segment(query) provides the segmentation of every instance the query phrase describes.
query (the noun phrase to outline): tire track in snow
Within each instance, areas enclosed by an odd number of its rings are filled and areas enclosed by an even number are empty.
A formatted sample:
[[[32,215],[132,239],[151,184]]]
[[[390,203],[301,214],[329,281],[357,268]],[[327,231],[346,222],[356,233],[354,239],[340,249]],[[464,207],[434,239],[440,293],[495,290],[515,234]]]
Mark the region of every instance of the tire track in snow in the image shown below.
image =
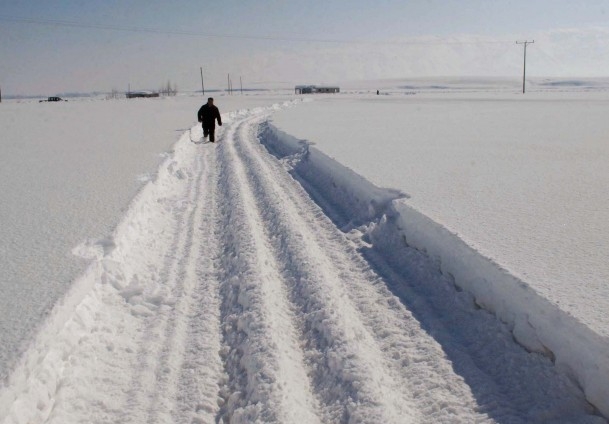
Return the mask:
[[[298,309],[299,318],[304,324],[302,335],[303,344],[310,349],[308,356],[313,372],[313,383],[323,404],[324,422],[398,422],[398,416],[412,417],[412,412],[408,411],[407,402],[396,401],[390,376],[374,366],[374,361],[366,355],[372,346],[364,331],[351,321],[355,316],[341,298],[345,294],[335,290],[336,277],[310,268],[320,265],[319,258],[304,251],[308,245],[305,238],[311,235],[301,226],[295,226],[299,214],[286,214],[283,209],[290,206],[281,201],[283,195],[263,176],[265,169],[257,165],[254,159],[249,157],[250,152],[243,152],[244,146],[254,142],[257,120],[241,128],[236,146],[243,168],[247,173],[243,180],[251,181],[254,197],[263,215],[261,221],[267,223],[266,229],[274,254],[281,266],[281,278],[285,279],[290,288],[290,299]],[[284,175],[278,177],[291,179],[284,170]],[[330,282],[330,290],[322,286]]]
[[[298,334],[298,326],[277,269],[278,265],[269,253],[269,243],[264,233],[265,224],[262,220],[242,165],[236,156],[233,145],[237,136],[238,128],[251,118],[246,116],[228,127],[218,155],[221,166],[219,181],[220,190],[225,193],[220,214],[226,219],[221,225],[224,229],[222,258],[223,284],[223,315],[224,335],[226,346],[224,354],[226,370],[230,378],[223,390],[225,401],[220,417],[224,422],[237,423],[262,422],[293,423],[320,423],[317,401],[312,392]]]
[[[292,297],[305,308],[302,313],[310,314],[311,296],[319,304],[317,314],[340,310],[345,316],[339,326],[348,329],[347,336],[327,324],[335,317],[310,323],[310,327],[329,332],[326,342],[316,343],[326,356],[329,348],[341,341],[346,344],[348,352],[359,352],[361,362],[354,366],[356,382],[377,380],[377,400],[369,403],[382,404],[392,398],[394,404],[383,405],[384,416],[380,415],[371,420],[370,411],[364,412],[361,403],[356,410],[347,410],[345,415],[350,417],[361,412],[363,421],[402,422],[409,413],[412,420],[419,421],[418,415],[431,418],[436,422],[452,422],[457,415],[466,422],[481,422],[489,419],[484,413],[476,413],[476,404],[468,388],[459,376],[455,375],[440,346],[421,329],[420,325],[387,289],[382,280],[369,266],[297,183],[291,179],[277,161],[256,141],[251,127],[244,130],[237,148],[250,173],[248,177],[256,187],[266,187],[257,191],[257,198],[268,212],[264,220],[277,226],[272,237],[287,260],[285,271],[287,275],[297,274],[293,287],[298,292]],[[327,385],[328,372],[339,378],[342,371],[327,365],[319,381],[320,386]],[[363,369],[375,369],[375,375],[364,376]],[[320,284],[320,292],[312,296],[314,283]],[[346,361],[340,364],[343,369],[353,365]],[[337,302],[347,297],[349,301]],[[330,282],[334,287],[328,288]]]

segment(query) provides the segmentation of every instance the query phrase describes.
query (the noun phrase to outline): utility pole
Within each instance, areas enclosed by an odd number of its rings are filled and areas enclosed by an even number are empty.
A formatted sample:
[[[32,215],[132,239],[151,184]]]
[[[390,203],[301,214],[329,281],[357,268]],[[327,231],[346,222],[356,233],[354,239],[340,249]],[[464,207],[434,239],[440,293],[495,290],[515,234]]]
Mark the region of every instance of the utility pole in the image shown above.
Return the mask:
[[[202,66],[200,69],[201,75],[202,91],[202,95],[205,96],[204,85],[204,81],[203,77]]]
[[[230,87],[230,72],[227,76],[227,91],[229,95],[231,94]]]
[[[243,94],[243,89],[242,82],[242,78],[240,75],[240,90],[242,96]]]
[[[521,41],[523,42],[516,41],[516,44],[523,44],[524,46],[524,57],[523,76],[523,94],[525,93],[525,89],[526,71],[526,55],[527,45],[530,44],[534,43],[534,39],[533,41]]]

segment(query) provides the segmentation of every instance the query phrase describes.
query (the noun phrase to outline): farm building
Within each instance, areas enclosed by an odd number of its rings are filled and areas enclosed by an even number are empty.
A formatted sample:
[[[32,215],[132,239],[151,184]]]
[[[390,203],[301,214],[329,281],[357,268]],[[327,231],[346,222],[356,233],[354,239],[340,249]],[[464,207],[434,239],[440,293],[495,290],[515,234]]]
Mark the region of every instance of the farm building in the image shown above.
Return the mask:
[[[126,95],[127,98],[142,98],[159,97],[159,93],[158,92],[144,91],[139,91],[137,92],[128,92]]]
[[[336,86],[327,86],[305,85],[297,85],[295,88],[295,94],[301,94],[324,93],[340,93],[340,88]]]

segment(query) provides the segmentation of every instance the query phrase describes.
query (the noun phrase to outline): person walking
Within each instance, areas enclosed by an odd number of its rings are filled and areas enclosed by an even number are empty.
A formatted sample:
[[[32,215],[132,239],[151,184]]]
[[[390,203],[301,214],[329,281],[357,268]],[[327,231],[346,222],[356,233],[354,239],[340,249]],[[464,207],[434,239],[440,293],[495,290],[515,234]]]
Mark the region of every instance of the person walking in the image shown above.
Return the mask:
[[[219,126],[222,126],[221,116],[218,108],[214,104],[214,99],[211,97],[209,97],[207,103],[200,108],[198,112],[198,122],[202,123],[204,139],[209,135],[209,141],[213,143],[215,142],[215,121],[217,120]]]

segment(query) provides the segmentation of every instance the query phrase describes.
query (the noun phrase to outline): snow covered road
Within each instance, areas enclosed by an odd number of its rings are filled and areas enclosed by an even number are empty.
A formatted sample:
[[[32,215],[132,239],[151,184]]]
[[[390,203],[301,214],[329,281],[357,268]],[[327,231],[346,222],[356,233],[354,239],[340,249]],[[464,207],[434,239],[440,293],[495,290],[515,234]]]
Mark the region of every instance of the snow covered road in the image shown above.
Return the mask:
[[[94,261],[52,318],[0,394],[0,423],[252,423],[454,423],[605,422],[585,399],[582,391],[544,356],[527,352],[513,340],[510,330],[443,278],[428,258],[413,250],[406,273],[391,257],[367,244],[366,223],[351,225],[347,232],[338,229],[328,194],[292,173],[299,156],[283,157],[268,146],[267,120],[278,106],[228,113],[215,145],[191,143],[190,136],[198,127],[184,134],[162,166],[157,177],[139,193],[112,238],[87,242],[77,250]]]

